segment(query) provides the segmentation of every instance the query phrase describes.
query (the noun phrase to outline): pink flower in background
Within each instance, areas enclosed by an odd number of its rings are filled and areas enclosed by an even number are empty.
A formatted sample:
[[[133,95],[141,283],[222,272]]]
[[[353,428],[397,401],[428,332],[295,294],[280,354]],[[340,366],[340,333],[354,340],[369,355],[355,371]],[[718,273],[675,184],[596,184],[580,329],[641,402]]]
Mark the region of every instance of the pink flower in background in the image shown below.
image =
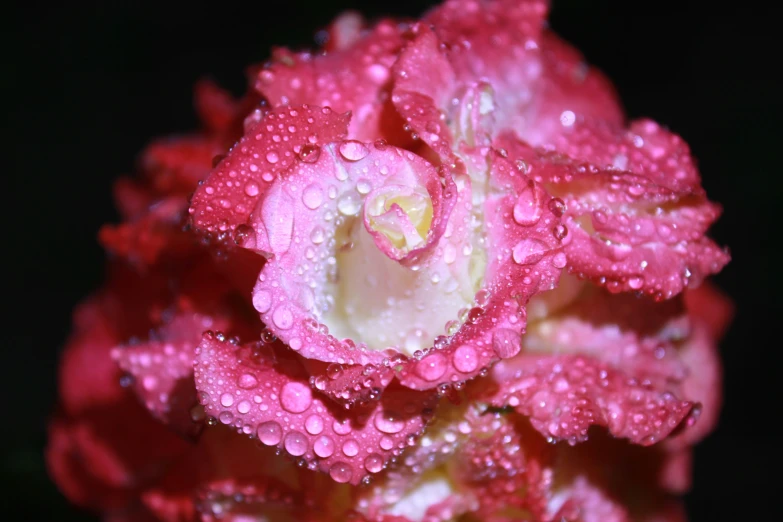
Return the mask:
[[[675,496],[690,485],[690,448],[715,426],[720,404],[720,367],[715,347],[732,315],[730,302],[703,279],[726,265],[729,255],[704,235],[721,210],[706,198],[687,144],[650,120],[626,122],[610,83],[545,27],[545,1],[459,1],[436,7],[417,22],[383,20],[370,27],[356,14],[344,14],[332,24],[323,54],[276,49],[270,62],[252,71],[250,92],[238,102],[209,82],[197,85],[196,103],[204,128],[196,134],[157,141],[145,151],[139,177],[117,181],[116,198],[124,223],[102,228],[99,240],[112,255],[106,285],[78,308],[61,368],[59,409],[51,424],[48,460],[51,474],[68,498],[113,520],[338,520],[402,522],[465,520],[593,521],[684,520]]]

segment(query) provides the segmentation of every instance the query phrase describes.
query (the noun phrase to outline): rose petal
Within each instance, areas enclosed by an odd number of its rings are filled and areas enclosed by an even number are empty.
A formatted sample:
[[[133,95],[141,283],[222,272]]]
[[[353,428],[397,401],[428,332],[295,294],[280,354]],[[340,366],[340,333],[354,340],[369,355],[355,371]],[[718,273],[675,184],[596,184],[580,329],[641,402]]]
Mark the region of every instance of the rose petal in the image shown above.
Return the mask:
[[[534,144],[547,143],[575,121],[598,119],[617,125],[622,124],[623,116],[613,88],[600,72],[585,65],[580,54],[548,31],[542,31],[548,8],[548,1],[505,1],[482,4],[469,0],[453,0],[433,9],[425,18],[426,23],[432,24],[446,56],[445,60],[453,69],[457,85],[468,86],[485,81],[492,90],[494,128],[498,131],[513,131],[523,139]],[[442,158],[447,157],[442,149],[449,139],[434,140],[433,131],[425,128],[439,124],[438,109],[448,114],[450,103],[437,102],[458,93],[453,87],[450,93],[443,93],[450,86],[443,74],[423,76],[435,80],[432,84],[414,81],[399,89],[406,91],[403,103],[395,103],[417,132],[428,144],[435,140]],[[403,54],[400,63],[409,55],[427,57],[418,61],[440,71],[447,70],[439,53],[422,52],[427,46],[415,42]],[[416,64],[409,61],[406,66],[418,71]],[[435,103],[425,99],[428,95]]]
[[[276,49],[273,54],[272,62],[263,68],[256,77],[255,87],[274,107],[307,104],[329,107],[339,113],[349,111],[353,113],[350,126],[350,137],[363,140],[373,140],[384,137],[384,128],[395,126],[396,115],[385,106],[391,67],[403,42],[401,32],[396,23],[390,20],[382,20],[361,36],[357,36],[354,29],[346,29],[346,25],[353,27],[356,21],[354,13],[338,18],[331,31],[337,38],[334,51],[321,55],[308,52],[294,53],[285,49]],[[323,138],[320,143],[331,141]]]
[[[335,257],[340,251],[363,248],[373,255],[374,263],[385,261],[391,270],[398,264],[408,266],[427,263],[446,228],[451,210],[456,201],[454,182],[448,177],[442,181],[435,169],[417,156],[386,145],[366,145],[353,140],[323,146],[315,163],[301,162],[281,177],[259,204],[252,219],[257,231],[253,248],[270,251],[275,256],[266,263],[253,292],[253,303],[264,321],[277,336],[306,357],[346,365],[382,364],[389,354],[356,348],[332,337],[317,323],[335,306],[331,302],[339,291],[333,289],[338,277]],[[408,250],[400,250],[372,223],[366,201],[382,201],[397,194],[380,193],[387,189],[403,191],[415,188],[431,207],[431,223],[421,243]],[[349,298],[367,296],[366,283],[356,274],[346,282],[357,285],[356,292],[346,292]],[[399,268],[406,275],[416,275],[410,268]],[[362,243],[354,246],[351,238],[359,236]],[[356,345],[366,340],[355,339]]]
[[[512,119],[508,128],[513,128],[519,137],[535,146],[551,143],[577,123],[600,120],[618,126],[623,124],[624,116],[613,85],[602,73],[593,67],[588,66],[579,52],[548,30],[542,32],[539,42],[539,53],[540,73],[531,86],[533,102],[528,104],[522,118]]]
[[[576,441],[584,440],[587,436],[587,429],[593,425],[605,425],[614,436],[626,438],[637,444],[650,445],[664,438],[681,424],[692,409],[692,403],[676,399],[671,393],[661,391],[632,379],[608,365],[579,356],[522,356],[506,363],[497,364],[492,372],[501,388],[491,403],[499,407],[510,406],[523,415],[529,416],[533,426],[546,437]]]
[[[305,106],[274,109],[249,128],[245,135],[193,195],[190,211],[194,225],[202,231],[216,234],[226,232],[243,235],[241,228],[237,233],[237,228],[245,224],[257,203],[265,194],[269,186],[280,174],[298,161],[312,161],[317,145],[338,139],[347,133],[348,115],[336,115],[331,109]]]
[[[203,413],[193,409],[197,407],[196,390],[193,381],[193,362],[194,350],[201,338],[203,332],[210,329],[224,330],[228,329],[228,321],[197,314],[183,314],[173,320],[152,340],[142,344],[126,346],[114,349],[111,354],[113,358],[123,370],[133,377],[134,390],[147,408],[156,418],[169,425],[176,431],[189,437],[196,437],[203,427]]]
[[[175,196],[158,201],[150,207],[148,211],[134,220],[117,225],[104,225],[99,232],[99,241],[108,251],[141,267],[145,267],[155,264],[164,255],[174,257],[192,252],[196,243],[193,237],[183,231],[188,203],[187,199],[181,196]]]
[[[426,351],[421,359],[403,367],[399,375],[402,384],[417,389],[424,389],[443,383],[454,383],[473,377],[499,359],[508,358],[519,352],[518,340],[525,327],[525,306],[533,295],[555,287],[565,260],[562,248],[552,231],[558,222],[557,218],[545,204],[548,196],[500,154],[492,155],[488,181],[490,188],[483,204],[484,236],[489,247],[486,253],[486,265],[478,304],[469,310],[463,323],[455,333],[440,343],[435,350]]]
[[[405,47],[394,67],[394,85],[392,95],[392,100],[397,110],[410,127],[416,130],[418,136],[443,159],[448,158],[452,155],[452,140],[443,110],[449,106],[456,87],[454,70],[439,47],[439,42],[434,32],[426,27],[418,27],[419,34],[416,39]]]
[[[591,285],[585,287],[570,306],[537,321],[531,322],[522,341],[524,353],[563,355],[579,354],[589,356],[623,371],[629,377],[652,384],[663,391],[682,392],[678,385],[689,376],[689,368],[678,345],[689,333],[681,300],[672,300],[661,303],[627,294],[612,294]],[[697,398],[684,394],[686,398],[697,402]]]
[[[240,432],[258,438],[263,445],[276,446],[315,469],[328,473],[337,482],[358,483],[375,468],[368,466],[369,459],[388,461],[410,436],[417,436],[424,427],[434,405],[433,394],[388,388],[381,400],[360,411],[356,410],[349,415],[312,392],[307,374],[296,356],[278,346],[260,344],[239,347],[216,339],[214,335],[205,335],[197,351],[195,374],[199,398],[208,413],[220,422],[234,426]]]
[[[532,100],[532,88],[540,70],[536,49],[547,8],[547,1],[503,1],[483,4],[469,0],[453,0],[438,6],[425,16],[424,23],[433,24],[440,41],[444,43],[448,59],[456,75],[457,81],[462,84],[480,81],[488,82],[495,91],[497,125],[503,130],[520,124],[519,120]]]
[[[660,299],[670,298],[687,286],[697,286],[706,275],[719,271],[728,261],[728,254],[703,235],[719,214],[719,206],[706,201],[700,188],[684,188],[679,192],[671,191],[679,182],[662,182],[669,176],[661,173],[677,171],[676,163],[682,156],[675,152],[669,157],[664,149],[636,159],[616,169],[573,160],[560,154],[536,150],[510,136],[504,136],[495,143],[512,158],[525,164],[532,178],[544,185],[551,194],[561,197],[559,213],[566,213],[563,217],[565,227],[561,231],[566,249],[569,271],[602,285],[615,292],[623,291],[644,292]],[[637,168],[639,173],[624,170]],[[594,159],[603,160],[596,154]]]
[[[723,400],[721,383],[723,372],[718,350],[718,344],[731,320],[733,308],[727,297],[711,284],[706,284],[696,289],[687,291],[684,295],[691,331],[679,351],[679,355],[690,371],[682,384],[684,396],[701,405],[698,411],[698,421],[676,437],[667,441],[667,447],[673,451],[696,444],[716,428]]]

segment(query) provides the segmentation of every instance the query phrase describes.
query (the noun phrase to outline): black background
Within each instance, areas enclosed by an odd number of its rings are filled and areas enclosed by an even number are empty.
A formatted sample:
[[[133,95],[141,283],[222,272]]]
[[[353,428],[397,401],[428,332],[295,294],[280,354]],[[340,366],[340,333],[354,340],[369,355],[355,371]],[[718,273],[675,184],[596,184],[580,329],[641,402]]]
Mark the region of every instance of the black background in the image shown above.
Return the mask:
[[[4,290],[3,343],[0,371],[1,458],[3,514],[16,511],[31,520],[92,520],[85,514],[69,506],[47,479],[42,458],[46,418],[54,405],[58,351],[70,328],[70,308],[102,281],[103,255],[94,238],[101,223],[116,220],[109,187],[118,174],[132,172],[136,155],[152,137],[190,130],[197,124],[192,108],[192,85],[201,76],[211,76],[238,94],[245,89],[244,67],[265,60],[272,45],[311,46],[313,34],[345,8],[356,8],[373,17],[382,14],[417,16],[431,3],[396,1],[387,4],[338,1],[311,3],[289,0],[283,3],[258,1],[250,5],[155,2],[81,2],[64,8],[28,3],[4,19],[2,77],[3,158],[11,171],[4,169],[0,188],[3,230]],[[715,280],[735,299],[739,313],[722,347],[726,401],[719,429],[696,449],[695,487],[686,499],[692,521],[777,519],[778,446],[783,442],[773,427],[780,412],[780,343],[773,334],[780,321],[774,304],[780,282],[770,265],[777,256],[780,160],[783,145],[780,70],[780,12],[748,2],[724,6],[714,3],[555,0],[550,24],[614,80],[630,117],[648,116],[666,124],[691,144],[711,198],[725,204],[725,214],[711,233],[719,243],[730,245],[734,260]]]

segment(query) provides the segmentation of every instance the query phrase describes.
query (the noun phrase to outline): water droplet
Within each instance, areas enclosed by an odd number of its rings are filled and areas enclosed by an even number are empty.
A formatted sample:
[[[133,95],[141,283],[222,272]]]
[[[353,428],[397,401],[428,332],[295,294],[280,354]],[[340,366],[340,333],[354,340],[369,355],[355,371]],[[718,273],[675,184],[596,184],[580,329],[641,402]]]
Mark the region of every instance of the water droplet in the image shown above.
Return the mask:
[[[250,226],[246,224],[241,224],[235,229],[233,238],[235,243],[239,246],[243,246],[247,240],[249,238],[255,233],[254,229]]]
[[[552,259],[552,265],[556,268],[564,268],[567,263],[567,258],[564,252],[558,252]]]
[[[320,155],[321,151],[320,147],[316,145],[311,144],[307,144],[302,146],[298,154],[298,159],[303,162],[308,163],[313,163],[317,161]]]
[[[517,355],[521,349],[521,341],[520,334],[509,329],[498,329],[493,333],[492,340],[492,345],[495,352],[501,359],[506,359]]]
[[[352,475],[352,471],[350,466],[346,463],[338,462],[331,467],[329,471],[330,475],[335,482],[341,483],[345,483],[350,481]]]
[[[567,236],[568,232],[568,230],[566,226],[562,224],[557,224],[553,229],[553,234],[556,239],[560,241],[561,241]]]
[[[395,412],[389,411],[383,411],[376,414],[374,422],[377,429],[384,433],[393,434],[402,431],[405,426],[405,421],[401,419]]]
[[[325,238],[325,234],[323,228],[317,226],[311,231],[310,238],[313,243],[317,245],[322,243]]]
[[[307,451],[308,445],[306,436],[298,431],[291,431],[285,436],[284,443],[285,450],[294,456],[301,456]]]
[[[290,309],[286,305],[282,305],[277,307],[273,313],[273,317],[272,318],[275,325],[279,328],[284,330],[290,328],[293,324],[293,315]]]
[[[383,450],[387,450],[387,451],[392,449],[394,445],[394,442],[392,438],[386,435],[384,435],[380,440],[379,445]]]
[[[567,208],[565,202],[560,198],[553,198],[549,201],[548,206],[550,210],[555,216],[560,217],[565,213]]]
[[[466,373],[474,371],[478,365],[478,355],[475,349],[469,345],[461,345],[455,352],[453,358],[453,363],[456,369],[461,372]]]
[[[362,202],[361,198],[357,194],[350,192],[346,192],[339,197],[337,204],[338,211],[342,214],[348,216],[353,216],[357,214],[361,208]]]
[[[232,413],[227,411],[225,411],[220,413],[219,418],[220,422],[224,424],[228,424],[232,422],[234,418]]]
[[[355,140],[348,140],[343,142],[339,146],[339,153],[345,160],[355,162],[353,161],[358,161],[366,157],[370,151],[363,143]]]
[[[335,420],[332,427],[333,431],[339,435],[346,435],[352,432],[352,428],[351,423],[349,419],[345,419],[341,420]]]
[[[541,260],[548,247],[542,242],[542,241],[530,238],[522,239],[513,249],[512,253],[513,261],[521,265],[527,265],[534,264]]]
[[[309,386],[299,382],[289,382],[284,385],[280,394],[280,401],[283,408],[292,413],[300,413],[305,411],[312,405],[312,392]]]
[[[254,294],[252,299],[253,305],[256,310],[261,313],[265,313],[270,309],[272,300],[271,294],[268,292],[263,290],[259,290]]]
[[[362,178],[357,181],[356,189],[359,194],[364,195],[368,194],[372,189],[372,185],[370,181],[366,179]]]
[[[644,279],[640,276],[633,276],[628,279],[628,283],[629,287],[635,290],[641,289],[644,283]]]
[[[241,414],[246,414],[250,411],[251,405],[251,403],[246,400],[242,400],[237,406],[237,411]]]
[[[233,405],[234,401],[234,396],[229,393],[225,393],[221,395],[221,400],[220,398],[221,405],[225,407],[229,407]]]
[[[321,436],[314,442],[313,449],[314,453],[319,457],[323,458],[327,458],[331,456],[334,452],[335,448],[335,443],[330,437],[326,436]]]
[[[368,472],[372,473],[376,473],[380,472],[383,468],[383,459],[379,455],[375,454],[371,454],[365,459],[364,464],[365,468]]]
[[[324,423],[322,418],[318,415],[313,414],[308,417],[305,422],[305,427],[306,431],[312,435],[318,435],[323,431],[324,427]]]
[[[314,210],[320,207],[323,201],[323,193],[321,189],[317,184],[313,183],[308,186],[304,190],[302,194],[302,200],[305,206],[310,209]]]
[[[257,196],[259,193],[259,188],[256,182],[249,182],[245,185],[244,190],[247,196],[253,197]]]
[[[251,389],[255,387],[258,383],[257,379],[252,375],[247,373],[241,375],[238,379],[238,387],[245,389]]]
[[[342,365],[336,363],[332,363],[327,366],[326,372],[328,377],[333,380],[339,378],[342,373],[343,369]]]
[[[282,437],[282,427],[276,422],[270,420],[259,425],[257,431],[258,439],[264,444],[270,446],[278,444]]]
[[[416,367],[416,372],[424,379],[428,381],[434,381],[441,377],[445,373],[447,366],[446,358],[441,353],[432,353],[421,360]]]
[[[531,182],[520,194],[513,208],[513,219],[519,224],[525,226],[530,226],[536,223],[540,220],[542,213],[542,208],[539,194],[533,182]]]
[[[345,455],[349,457],[353,457],[358,454],[359,450],[359,446],[356,440],[351,439],[347,441],[343,444],[342,450]]]
[[[266,159],[269,163],[274,164],[278,162],[279,160],[279,156],[277,152],[275,151],[269,151],[266,155]]]

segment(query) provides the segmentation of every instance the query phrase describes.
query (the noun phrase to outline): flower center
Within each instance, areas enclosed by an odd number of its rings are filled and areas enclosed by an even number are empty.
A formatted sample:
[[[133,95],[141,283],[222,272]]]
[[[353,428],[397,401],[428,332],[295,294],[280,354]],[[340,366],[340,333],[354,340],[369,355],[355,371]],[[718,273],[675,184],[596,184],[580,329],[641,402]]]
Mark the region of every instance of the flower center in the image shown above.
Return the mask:
[[[393,185],[383,187],[370,194],[365,203],[365,215],[368,227],[370,231],[379,233],[397,249],[405,253],[423,244],[426,240],[433,219],[433,206],[429,196],[423,187],[412,188],[404,185]]]
[[[329,291],[334,301],[320,319],[336,338],[348,338],[365,343],[369,349],[380,350],[392,348],[409,355],[432,346],[439,335],[447,335],[463,311],[471,308],[486,265],[483,248],[474,248],[469,234],[455,232],[456,226],[452,226],[452,219],[468,220],[465,211],[453,213],[446,231],[427,260],[420,265],[403,264],[398,262],[404,255],[426,243],[433,219],[433,205],[425,187],[420,185],[387,184],[370,193],[365,199],[362,218],[357,217],[345,222],[337,233],[343,246],[335,254],[336,276]],[[463,197],[469,199],[470,184],[465,184]]]

